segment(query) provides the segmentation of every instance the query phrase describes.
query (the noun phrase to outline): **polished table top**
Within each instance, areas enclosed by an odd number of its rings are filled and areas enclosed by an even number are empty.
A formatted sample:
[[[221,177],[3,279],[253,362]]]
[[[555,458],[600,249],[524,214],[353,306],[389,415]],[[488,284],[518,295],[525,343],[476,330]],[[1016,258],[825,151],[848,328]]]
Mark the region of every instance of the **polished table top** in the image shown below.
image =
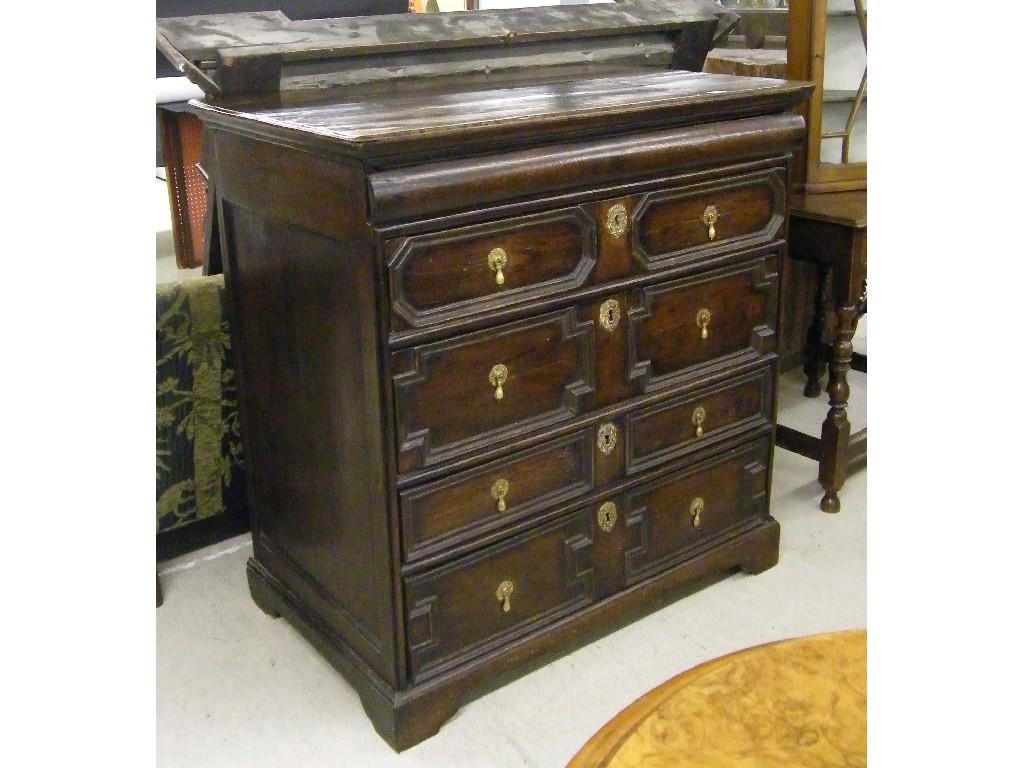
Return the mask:
[[[856,191],[823,193],[804,195],[795,195],[791,198],[790,209],[791,215],[798,218],[813,219],[859,229],[867,228],[866,189]]]
[[[748,649],[705,663],[673,678],[631,704],[591,738],[569,764],[568,768],[734,768],[822,768],[866,765],[866,630],[851,630],[777,642]]]

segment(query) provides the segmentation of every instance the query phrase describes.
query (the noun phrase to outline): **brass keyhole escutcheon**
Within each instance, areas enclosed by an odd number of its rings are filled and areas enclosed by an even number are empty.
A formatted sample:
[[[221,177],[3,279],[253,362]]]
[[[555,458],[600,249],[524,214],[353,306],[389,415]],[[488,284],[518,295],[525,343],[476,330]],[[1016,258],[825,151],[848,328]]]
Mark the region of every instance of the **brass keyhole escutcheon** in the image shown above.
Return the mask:
[[[495,388],[494,395],[495,400],[502,400],[504,396],[503,386],[507,380],[508,374],[508,368],[503,364],[498,364],[493,366],[489,374],[489,382]]]
[[[702,308],[697,312],[696,319],[696,325],[700,328],[702,341],[708,339],[708,328],[711,318],[711,311],[706,308]]]
[[[603,532],[610,532],[613,528],[617,519],[617,508],[614,502],[608,501],[600,505],[597,512],[597,519],[598,525]]]
[[[606,227],[608,231],[613,237],[618,238],[622,236],[626,231],[627,227],[627,214],[625,206],[621,204],[615,204],[609,208],[607,212]]]
[[[601,304],[599,310],[599,320],[600,324],[606,331],[611,332],[615,330],[621,318],[621,310],[618,301],[614,299],[609,299]]]
[[[503,285],[505,281],[503,270],[507,264],[508,258],[505,250],[499,247],[490,251],[487,258],[487,262],[490,269],[495,272],[495,282],[499,287]]]
[[[707,227],[709,240],[715,240],[716,234],[715,225],[718,219],[718,211],[715,205],[710,205],[705,208],[702,217],[702,221]]]
[[[695,497],[690,504],[690,514],[693,526],[696,528],[700,527],[701,523],[701,514],[703,514],[705,503],[702,497]]]
[[[609,422],[599,426],[597,437],[598,448],[602,453],[607,454],[611,453],[614,449],[617,442],[617,429],[614,423]]]
[[[510,599],[514,589],[514,583],[510,580],[504,580],[499,585],[495,593],[496,598],[502,603],[502,608],[503,612],[508,613],[511,609]]]
[[[692,424],[696,427],[695,434],[696,438],[701,438],[703,435],[703,424],[706,418],[706,413],[703,407],[698,406],[698,407],[694,409],[692,416]]]
[[[497,501],[497,509],[500,514],[506,512],[506,503],[505,499],[510,487],[509,483],[505,478],[500,478],[493,483],[491,490],[492,498]]]

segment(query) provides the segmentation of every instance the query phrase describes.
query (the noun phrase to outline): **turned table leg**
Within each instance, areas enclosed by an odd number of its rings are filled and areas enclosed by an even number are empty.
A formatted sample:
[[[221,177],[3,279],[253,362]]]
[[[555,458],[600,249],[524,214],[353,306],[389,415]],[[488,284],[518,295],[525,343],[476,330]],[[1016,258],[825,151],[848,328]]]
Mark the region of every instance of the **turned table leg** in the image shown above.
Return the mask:
[[[825,512],[835,513],[840,511],[839,491],[845,480],[847,464],[847,448],[851,430],[847,412],[849,389],[847,377],[853,354],[852,338],[855,332],[858,318],[858,305],[841,307],[837,313],[836,338],[830,363],[828,389],[830,409],[822,425],[821,438],[821,456],[819,464],[819,481],[825,490],[819,506]]]
[[[822,339],[824,331],[825,312],[830,296],[829,278],[830,274],[830,266],[822,263],[816,263],[816,283],[812,319],[807,333],[804,364],[803,369],[807,379],[804,390],[804,397],[816,397],[821,394],[820,378],[822,374],[821,355]]]

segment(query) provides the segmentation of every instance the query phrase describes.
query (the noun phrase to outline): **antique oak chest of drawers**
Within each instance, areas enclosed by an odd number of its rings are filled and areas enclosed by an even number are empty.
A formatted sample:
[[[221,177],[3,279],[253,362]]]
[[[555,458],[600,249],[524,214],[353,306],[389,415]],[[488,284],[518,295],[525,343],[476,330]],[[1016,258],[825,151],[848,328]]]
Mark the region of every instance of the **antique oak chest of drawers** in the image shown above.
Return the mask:
[[[467,700],[514,673],[658,607],[703,575],[736,567],[755,574],[778,561],[779,527],[768,511],[774,423],[779,272],[784,254],[789,163],[805,125],[792,109],[807,93],[802,84],[671,71],[487,87],[338,96],[273,97],[197,105],[205,124],[231,310],[253,513],[254,555],[249,564],[250,591],[264,611],[287,617],[354,686],[377,730],[398,750],[428,737]]]

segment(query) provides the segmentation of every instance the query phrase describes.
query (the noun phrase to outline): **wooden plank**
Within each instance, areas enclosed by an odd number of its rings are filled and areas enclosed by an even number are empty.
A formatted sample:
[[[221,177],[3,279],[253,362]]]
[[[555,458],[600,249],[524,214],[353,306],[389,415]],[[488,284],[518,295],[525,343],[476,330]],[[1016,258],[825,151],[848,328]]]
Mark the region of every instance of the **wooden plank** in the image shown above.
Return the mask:
[[[237,56],[283,55],[286,60],[347,56],[427,49],[442,46],[446,48],[518,44],[542,40],[571,39],[681,30],[684,25],[695,23],[715,23],[715,38],[725,35],[737,22],[739,17],[709,0],[621,0],[615,3],[430,14],[402,14],[293,21],[280,12],[209,15],[158,19],[157,28],[187,58],[210,60],[227,51]]]
[[[209,78],[203,71],[184,56],[172,45],[165,35],[158,31],[156,37],[157,48],[165,55],[170,63],[181,73],[186,76],[193,82],[200,86],[207,95],[218,95],[221,91],[220,86]]]
[[[816,461],[820,461],[821,451],[821,443],[820,439],[778,423],[776,430],[776,445],[784,449],[806,457]]]
[[[866,460],[867,454],[867,427],[850,436],[847,448],[847,464],[848,468]]]
[[[644,35],[626,40],[620,37],[596,39],[584,48],[572,41],[511,47],[496,50],[424,51],[410,53],[384,54],[338,60],[295,63],[282,73],[280,91],[287,91],[360,85],[388,81],[401,81],[401,88],[408,89],[409,80],[440,77],[459,78],[463,83],[474,76],[479,83],[500,82],[503,77],[535,70],[540,78],[557,68],[562,75],[589,76],[644,69],[669,69],[675,53],[675,45],[664,35]]]
[[[790,215],[798,218],[809,219],[836,224],[840,226],[862,229],[867,227],[866,190],[817,194],[794,195],[790,202]]]
[[[750,49],[716,48],[708,53],[703,70],[704,72],[757,77],[785,78],[787,65],[786,50],[767,48]]]
[[[503,89],[451,92],[443,89],[406,96],[361,94],[361,98],[340,97],[337,91],[322,95],[286,98],[287,94],[238,104],[238,110],[197,103],[196,108],[208,113],[235,114],[263,124],[309,133],[349,144],[365,144],[422,138],[425,134],[460,136],[490,128],[515,126],[521,134],[532,126],[609,117],[623,112],[684,110],[695,114],[727,112],[740,102],[748,112],[758,103],[778,101],[779,109],[799,101],[807,91],[807,85],[780,80],[672,71],[622,76],[602,77]]]

